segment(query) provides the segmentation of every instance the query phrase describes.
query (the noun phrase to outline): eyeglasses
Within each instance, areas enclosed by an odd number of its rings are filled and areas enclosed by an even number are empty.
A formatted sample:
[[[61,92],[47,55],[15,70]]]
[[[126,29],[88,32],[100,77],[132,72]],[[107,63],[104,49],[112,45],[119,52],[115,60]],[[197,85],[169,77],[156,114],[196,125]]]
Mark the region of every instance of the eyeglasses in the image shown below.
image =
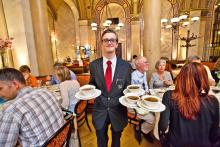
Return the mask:
[[[117,41],[117,39],[111,38],[110,39],[106,38],[101,40],[103,41],[102,42],[106,44],[110,42],[112,45],[112,43],[116,43]]]

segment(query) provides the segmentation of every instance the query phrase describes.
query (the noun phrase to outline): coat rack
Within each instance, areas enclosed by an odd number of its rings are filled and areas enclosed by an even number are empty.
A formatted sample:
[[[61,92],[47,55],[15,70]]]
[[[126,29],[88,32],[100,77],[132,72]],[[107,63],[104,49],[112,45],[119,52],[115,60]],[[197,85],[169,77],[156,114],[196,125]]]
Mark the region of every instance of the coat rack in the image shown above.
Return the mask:
[[[181,47],[186,47],[186,58],[188,58],[188,52],[190,47],[197,46],[194,44],[189,43],[193,40],[200,38],[199,37],[193,33],[192,33],[190,37],[190,30],[187,31],[187,36],[185,37],[180,37],[179,35],[180,40],[185,42],[185,45],[181,45]]]

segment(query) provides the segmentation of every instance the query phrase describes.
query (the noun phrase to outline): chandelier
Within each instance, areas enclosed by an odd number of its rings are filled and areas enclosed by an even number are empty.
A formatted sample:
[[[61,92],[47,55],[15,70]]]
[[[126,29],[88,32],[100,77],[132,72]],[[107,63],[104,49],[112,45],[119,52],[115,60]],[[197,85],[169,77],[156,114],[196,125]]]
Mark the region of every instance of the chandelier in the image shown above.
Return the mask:
[[[121,27],[125,26],[124,25],[121,21],[120,23],[118,18],[112,18],[111,9],[110,11],[109,2],[108,4],[107,0],[105,2],[105,5],[103,9],[103,13],[104,15],[105,13],[106,19],[102,25],[103,26],[96,24],[98,23],[92,22],[91,24],[91,28],[94,32],[95,31],[98,29],[105,29],[109,28],[114,29],[117,31],[121,29]]]
[[[200,19],[198,16],[190,17],[189,12],[183,12],[183,13],[179,15],[179,2],[175,0],[169,0],[167,1],[171,4],[171,8],[168,14],[168,18],[162,18],[161,21],[161,28],[164,29],[172,29],[176,30],[179,26],[184,28],[194,23]],[[171,19],[171,14],[174,17],[172,18]],[[175,9],[177,9],[176,11],[175,13]]]
[[[185,27],[189,26],[189,25],[194,23],[200,19],[198,16],[196,16],[191,18],[187,18],[190,16],[186,14],[182,14],[184,15],[177,16],[173,18],[169,19],[164,18],[162,19],[161,20],[162,28],[165,29],[177,29],[178,26],[185,28]]]

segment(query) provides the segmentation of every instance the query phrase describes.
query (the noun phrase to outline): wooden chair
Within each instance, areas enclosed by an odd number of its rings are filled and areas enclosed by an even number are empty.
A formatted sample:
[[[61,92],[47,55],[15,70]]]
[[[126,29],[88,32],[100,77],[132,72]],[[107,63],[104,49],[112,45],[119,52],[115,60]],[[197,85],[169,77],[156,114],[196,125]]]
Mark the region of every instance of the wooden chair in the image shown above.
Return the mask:
[[[69,143],[71,135],[71,133],[73,125],[73,116],[70,112],[69,114],[65,116],[66,121],[64,125],[44,143],[42,147],[62,147],[64,146],[69,147]]]
[[[77,123],[78,127],[82,126],[86,121],[87,127],[88,127],[90,132],[91,132],[91,128],[88,122],[87,111],[87,106],[88,102],[84,100],[80,100],[76,105],[75,108],[74,112],[75,112],[77,120]]]
[[[92,100],[88,100],[87,105],[87,112],[90,113],[93,111],[93,107],[95,103],[95,99],[90,99]]]
[[[127,113],[128,117],[128,121],[129,123],[134,125],[135,128],[139,127],[138,128],[138,134],[141,135],[141,126],[143,122],[137,115],[137,113],[135,109],[133,109],[134,111],[134,113],[129,112]],[[138,140],[139,146],[141,142],[141,141],[142,140]]]

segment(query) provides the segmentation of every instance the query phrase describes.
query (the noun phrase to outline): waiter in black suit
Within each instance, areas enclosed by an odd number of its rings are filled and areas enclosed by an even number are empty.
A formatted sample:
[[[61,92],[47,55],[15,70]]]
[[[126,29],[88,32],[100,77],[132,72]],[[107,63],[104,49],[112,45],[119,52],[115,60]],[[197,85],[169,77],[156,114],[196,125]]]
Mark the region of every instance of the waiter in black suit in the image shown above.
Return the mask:
[[[118,36],[116,32],[110,29],[108,29],[103,32],[101,37],[102,41],[102,49],[103,57],[96,60],[90,63],[90,84],[96,85],[96,88],[101,90],[102,94],[96,99],[92,116],[93,120],[93,124],[96,130],[97,141],[98,147],[107,147],[108,141],[108,137],[107,133],[108,131],[108,127],[111,123],[112,137],[112,147],[120,147],[120,140],[121,134],[124,128],[127,124],[127,108],[123,106],[119,103],[119,98],[123,95],[123,91],[131,82],[131,67],[129,63],[121,59],[116,57],[115,51],[118,46]]]

